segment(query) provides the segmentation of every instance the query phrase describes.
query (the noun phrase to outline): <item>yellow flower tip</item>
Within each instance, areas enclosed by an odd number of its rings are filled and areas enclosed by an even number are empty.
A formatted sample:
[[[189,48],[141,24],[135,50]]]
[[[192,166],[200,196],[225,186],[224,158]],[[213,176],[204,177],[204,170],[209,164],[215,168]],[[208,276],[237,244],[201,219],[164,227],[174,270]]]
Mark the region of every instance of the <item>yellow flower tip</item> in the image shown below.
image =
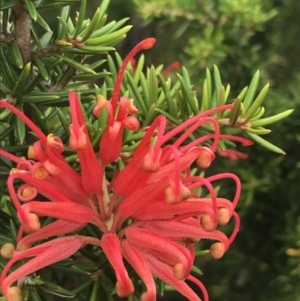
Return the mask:
[[[204,230],[209,232],[214,230],[215,228],[215,224],[210,215],[206,214],[201,217],[201,224]]]
[[[127,283],[125,285],[119,281],[117,281],[116,285],[116,289],[117,295],[121,298],[127,297],[127,296],[131,295],[134,291],[134,286],[131,280],[132,279],[128,279]]]
[[[12,168],[10,171],[10,175],[12,175],[12,174],[20,172],[20,170],[16,168]]]
[[[166,203],[171,204],[169,205],[176,204],[177,204],[181,202],[182,200],[181,196],[178,196],[176,195],[173,187],[170,186],[166,188],[164,192],[165,194],[165,199]]]
[[[55,148],[59,153],[62,153],[64,149],[64,147],[59,137],[54,136],[53,134],[49,134],[47,137],[47,142],[50,146]]]
[[[33,146],[29,146],[27,155],[29,159],[37,160],[38,159],[36,155],[36,153]]]
[[[97,95],[97,105],[104,107],[103,106],[105,105],[106,101],[105,97],[102,95]]]
[[[44,166],[39,166],[39,167],[35,169],[33,176],[36,178],[41,180],[47,178],[49,174],[49,173],[45,168]]]
[[[39,219],[37,215],[33,213],[28,213],[27,218],[27,223],[25,224],[23,224],[23,228],[26,233],[31,233],[36,231],[40,229],[41,225]]]
[[[76,137],[71,127],[70,128],[70,132],[69,145],[72,150],[77,151],[85,150],[88,144],[88,140],[87,136],[84,132],[84,128],[82,127],[80,128],[78,137]]]
[[[197,160],[196,158],[196,163],[200,168],[205,169],[209,167],[212,162],[215,158],[215,156],[213,152],[207,147],[202,147],[202,149],[198,156]]]
[[[188,199],[191,195],[191,193],[189,189],[185,186],[181,184],[180,190],[178,193],[172,185],[166,188],[165,191],[165,199],[168,204],[177,204],[184,200]]]
[[[177,263],[174,267],[173,269],[174,277],[179,280],[182,280],[188,277],[190,271],[189,270],[185,268],[184,264],[180,263]]]
[[[127,106],[127,108],[130,114],[134,114],[138,112],[138,109],[134,106],[133,101],[135,100],[131,99],[128,99]]]
[[[9,301],[21,301],[22,299],[22,295],[21,291],[18,287],[14,286],[9,288],[8,288],[6,296]]]
[[[219,259],[220,258],[224,255],[225,251],[225,248],[223,243],[219,242],[215,243],[211,246],[211,247],[209,252],[211,256],[215,259]]]
[[[106,100],[104,96],[102,95],[97,95],[96,100],[96,104],[93,110],[93,114],[97,117],[98,117],[101,111],[105,106],[106,104]]]
[[[286,254],[289,256],[294,257],[300,257],[300,249],[299,249],[290,248],[286,250]]]
[[[6,259],[11,259],[13,256],[14,251],[15,253],[15,248],[13,244],[10,243],[6,243],[1,247],[0,252],[1,257],[5,258]]]
[[[32,246],[28,245],[24,245],[26,244],[22,245],[18,245],[17,247],[17,251],[22,252],[20,251],[24,251],[30,248]]]
[[[183,185],[182,184],[181,191],[182,199],[185,200],[189,199],[191,197],[191,193],[190,189]]]
[[[153,158],[153,157],[149,152],[148,155],[147,153],[143,159],[143,170],[147,172],[153,172],[153,173],[158,171],[160,167],[160,165],[159,160],[154,161]]]
[[[161,150],[159,150],[159,152],[155,158],[154,156],[154,152],[153,148],[150,148],[149,152],[144,156],[142,164],[143,168],[144,171],[149,172],[157,172],[160,168],[160,162],[161,154]]]
[[[25,199],[32,200],[37,194],[37,189],[35,187],[29,186],[27,186],[22,190],[21,195],[23,202],[24,200]]]
[[[225,226],[229,221],[231,217],[231,215],[228,209],[226,208],[220,208],[218,211],[218,224],[221,226]]]

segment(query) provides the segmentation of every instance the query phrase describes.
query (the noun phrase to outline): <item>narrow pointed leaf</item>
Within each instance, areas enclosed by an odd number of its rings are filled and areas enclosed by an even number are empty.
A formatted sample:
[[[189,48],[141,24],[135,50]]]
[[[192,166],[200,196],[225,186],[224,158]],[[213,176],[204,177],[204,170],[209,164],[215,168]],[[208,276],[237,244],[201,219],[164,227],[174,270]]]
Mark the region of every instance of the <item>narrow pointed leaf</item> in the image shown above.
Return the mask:
[[[237,120],[240,113],[241,100],[238,97],[234,102],[234,106],[232,110],[229,118],[229,123],[227,123],[231,126],[235,124]]]
[[[15,129],[17,134],[18,140],[21,145],[23,145],[25,138],[26,133],[25,126],[24,122],[19,118],[16,118],[16,127]],[[23,104],[17,104],[17,108],[22,112],[23,112]]]
[[[267,141],[261,137],[255,134],[248,132],[247,133],[247,134],[250,138],[251,139],[255,142],[268,149],[269,150],[279,154],[285,154],[285,152],[281,149],[278,147]]]
[[[115,21],[111,21],[111,22],[100,28],[96,30],[91,34],[90,39],[99,37],[111,32],[112,31],[114,27],[117,22]]]
[[[30,73],[31,67],[31,62],[30,62],[26,64],[22,70],[22,71],[13,89],[12,90],[12,94],[18,96],[20,95],[23,90],[27,79]]]
[[[260,74],[258,70],[254,75],[251,82],[248,90],[246,94],[245,98],[243,102],[246,110],[248,110],[248,109],[251,105],[255,95],[259,81]]]
[[[154,66],[150,66],[152,67],[149,70],[148,82],[149,92],[149,96],[150,104],[153,105],[157,101],[158,95],[158,90],[157,79],[155,70]]]
[[[254,128],[248,127],[243,127],[242,129],[248,132],[259,135],[265,135],[270,133],[271,131],[271,130],[263,128],[264,127],[258,127]]]
[[[209,96],[207,80],[205,78],[203,85],[202,100],[201,107],[201,111],[203,112],[207,110],[211,107],[211,104]]]
[[[25,7],[27,11],[31,18],[35,21],[37,20],[37,12],[35,7],[32,1],[30,0],[24,0]]]
[[[74,37],[75,39],[83,29],[82,27],[86,12],[87,2],[87,0],[81,0],[80,5],[79,13],[78,14],[78,18],[76,23],[76,27]]]
[[[255,121],[252,122],[252,126],[255,127],[260,126],[264,126],[278,121],[289,116],[289,115],[295,110],[291,109],[283,112],[270,117],[268,117]]]
[[[121,38],[133,27],[130,25],[128,25],[119,30],[116,31],[99,37],[93,38],[86,40],[85,45],[88,46],[96,46],[105,44],[117,39]]]
[[[40,58],[36,57],[34,57],[34,60],[38,69],[40,73],[44,80],[45,79],[47,82],[49,79],[49,75],[44,65],[44,64]]]
[[[22,69],[24,65],[21,53],[20,52],[19,48],[16,42],[15,41],[11,43],[10,44],[11,55],[13,59],[13,63],[18,67],[16,68]]]
[[[216,106],[220,96],[222,84],[221,77],[218,67],[215,64],[213,69],[214,79],[214,95],[213,102],[212,106],[214,107]]]
[[[38,12],[37,17],[37,23],[43,28],[47,31],[49,32],[53,32],[52,31],[48,24]]]
[[[261,105],[264,100],[266,95],[267,95],[269,88],[269,84],[268,84],[264,86],[264,87],[259,94],[253,103],[250,107],[246,112],[244,117],[246,122],[247,121],[250,120],[253,115],[254,115],[257,110]]]
[[[64,62],[72,67],[73,67],[85,73],[96,74],[96,72],[90,68],[72,59],[65,56],[62,56],[58,54],[54,53],[52,53],[53,56],[64,61]]]
[[[89,24],[85,29],[80,35],[82,42],[86,41],[90,36],[95,29],[98,24],[100,20],[100,18],[101,12],[99,8],[98,8],[95,13],[92,19]]]
[[[2,47],[0,47],[0,62],[3,73],[2,73],[6,79],[8,84],[12,87],[14,86],[16,81],[17,81],[17,76],[13,69],[10,65],[6,59],[6,56],[4,52]]]
[[[251,123],[253,124],[254,121],[261,119],[261,118],[264,114],[265,113],[265,109],[264,107],[260,107],[257,113],[257,114],[254,115],[250,120]]]

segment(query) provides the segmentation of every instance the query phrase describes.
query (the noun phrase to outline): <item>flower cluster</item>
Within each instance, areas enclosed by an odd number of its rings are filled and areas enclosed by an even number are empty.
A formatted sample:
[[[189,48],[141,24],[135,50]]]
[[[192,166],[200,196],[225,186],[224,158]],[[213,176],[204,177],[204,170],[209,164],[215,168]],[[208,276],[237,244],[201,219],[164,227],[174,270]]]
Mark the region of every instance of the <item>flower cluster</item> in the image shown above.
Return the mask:
[[[207,169],[214,159],[220,139],[236,140],[245,145],[251,144],[247,139],[221,134],[215,113],[232,109],[233,105],[226,105],[202,112],[168,131],[165,116],[158,116],[148,128],[144,130],[144,136],[129,158],[122,154],[122,140],[124,127],[135,132],[140,126],[136,116],[137,110],[130,99],[119,97],[120,87],[125,68],[137,51],[152,47],[155,39],[146,39],[135,47],[133,51],[126,57],[120,69],[110,102],[99,95],[94,111],[97,117],[105,107],[108,112],[107,124],[102,136],[98,153],[93,149],[79,100],[75,92],[70,92],[70,113],[71,117],[69,147],[77,154],[80,167],[80,171],[73,168],[64,157],[64,145],[60,138],[50,134],[46,136],[29,118],[5,101],[0,101],[0,106],[10,110],[20,117],[29,128],[34,132],[38,139],[29,149],[27,159],[17,157],[0,148],[0,155],[14,162],[17,167],[12,169],[7,184],[11,199],[17,211],[20,224],[16,249],[10,244],[5,244],[1,250],[1,255],[10,259],[3,270],[0,280],[2,292],[9,301],[22,300],[20,288],[12,285],[18,280],[42,268],[69,257],[88,244],[101,248],[114,270],[116,277],[116,292],[121,298],[130,295],[134,292],[134,286],[124,265],[124,259],[133,267],[146,286],[146,290],[141,296],[141,301],[156,301],[156,284],[153,277],[157,277],[169,284],[191,301],[203,300],[191,289],[186,280],[194,282],[201,290],[205,301],[209,300],[207,293],[201,282],[190,274],[195,256],[194,245],[201,239],[208,239],[214,241],[210,248],[210,253],[213,258],[221,258],[234,239],[239,229],[239,218],[235,210],[239,198],[241,187],[238,177],[228,172],[207,177],[193,175],[190,167],[197,165],[199,169]],[[213,186],[214,182],[225,179],[232,179],[235,184],[236,191],[232,201],[218,196]],[[101,237],[92,237],[75,234],[89,223],[97,226],[103,233]],[[189,139],[204,124],[212,125],[214,132],[193,140]],[[235,221],[235,227],[229,237],[219,230],[218,226],[225,226],[232,217]],[[111,179],[106,176],[107,167],[115,161],[121,163]],[[40,217],[52,217],[52,222],[42,227],[40,222]],[[11,267],[18,261],[25,259],[25,264],[9,273]],[[195,191],[200,188],[207,193],[207,197],[199,196]],[[16,188],[15,180],[23,183]]]

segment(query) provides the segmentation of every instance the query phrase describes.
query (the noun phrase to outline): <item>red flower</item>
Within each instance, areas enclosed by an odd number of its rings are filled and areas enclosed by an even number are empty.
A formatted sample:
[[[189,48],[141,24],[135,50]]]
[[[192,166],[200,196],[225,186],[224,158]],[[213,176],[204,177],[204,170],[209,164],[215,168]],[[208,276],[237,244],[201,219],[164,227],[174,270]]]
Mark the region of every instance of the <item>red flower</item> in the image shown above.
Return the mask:
[[[105,105],[109,113],[107,125],[100,143],[100,150],[98,154],[93,150],[79,101],[75,92],[70,92],[70,104],[71,118],[69,147],[77,153],[80,165],[80,173],[72,168],[63,156],[64,146],[60,138],[52,135],[45,136],[26,116],[4,101],[0,101],[1,105],[18,115],[37,136],[39,140],[30,148],[28,158],[23,160],[0,149],[0,155],[15,162],[17,166],[12,171],[7,184],[11,198],[17,210],[21,225],[18,236],[17,252],[7,245],[0,252],[10,259],[3,271],[0,280],[2,291],[9,301],[20,300],[20,290],[11,285],[17,280],[46,266],[70,256],[86,244],[92,244],[100,247],[115,270],[117,280],[116,291],[121,298],[133,294],[134,286],[123,263],[123,256],[135,270],[144,282],[148,290],[142,295],[141,300],[148,301],[156,300],[156,288],[153,275],[168,283],[190,300],[200,300],[199,296],[186,284],[185,279],[195,282],[203,292],[204,300],[208,300],[206,290],[200,282],[190,274],[195,255],[193,244],[202,239],[217,241],[211,246],[210,253],[213,258],[221,258],[236,236],[239,226],[239,218],[235,211],[241,189],[239,179],[231,173],[218,174],[207,178],[191,175],[191,167],[194,163],[203,169],[208,167],[215,157],[215,153],[220,139],[236,140],[246,144],[250,141],[233,136],[227,136],[220,134],[218,123],[213,114],[233,107],[231,104],[209,110],[187,120],[170,131],[166,133],[166,118],[162,116],[157,117],[150,126],[134,152],[128,164],[124,162],[124,168],[119,170],[109,184],[105,171],[106,166],[120,157],[122,146],[122,132],[125,127],[136,131],[138,127],[138,121],[133,115],[137,112],[131,101],[123,97],[119,98],[120,85],[126,65],[138,49],[152,47],[154,40],[145,40],[124,61],[119,73],[111,101],[99,97],[94,113],[98,114]],[[236,193],[232,201],[217,196],[212,183],[227,178],[233,179],[236,186]],[[69,235],[89,223],[97,225],[103,234],[101,238]],[[186,144],[187,138],[206,122],[214,127],[214,132]],[[216,228],[227,224],[232,216],[235,220],[235,228],[229,238]],[[16,261],[29,257],[33,257],[21,267],[8,274],[10,268]],[[39,220],[41,216],[53,217],[55,221],[41,228]],[[210,197],[201,197],[195,191],[203,188],[207,189]],[[14,183],[17,178],[24,183],[15,192]],[[124,221],[131,221],[128,227],[123,228]],[[36,200],[37,194],[43,196],[44,200]],[[207,147],[207,141],[213,139],[211,147]],[[62,234],[67,236],[55,238]]]

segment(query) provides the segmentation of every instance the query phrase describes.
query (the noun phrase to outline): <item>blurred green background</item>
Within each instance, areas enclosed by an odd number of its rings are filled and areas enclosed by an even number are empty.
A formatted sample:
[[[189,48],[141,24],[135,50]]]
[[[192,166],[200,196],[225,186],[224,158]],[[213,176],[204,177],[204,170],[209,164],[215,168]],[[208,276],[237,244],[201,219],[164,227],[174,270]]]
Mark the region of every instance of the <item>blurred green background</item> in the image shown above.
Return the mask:
[[[130,17],[128,23],[135,25],[127,37],[119,46],[118,50],[124,55],[142,38],[153,36],[158,40],[155,48],[147,54],[148,63],[169,65],[178,59],[189,71],[196,88],[200,93],[206,66],[210,68],[215,64],[219,66],[224,84],[230,82],[232,86],[231,96],[234,98],[241,89],[249,83],[254,72],[259,69],[261,73],[261,86],[270,81],[271,88],[266,103],[268,115],[276,114],[281,110],[295,108],[294,114],[271,127],[274,133],[269,135],[268,140],[284,149],[287,153],[284,157],[271,153],[259,146],[250,147],[247,151],[249,159],[240,161],[230,161],[219,157],[214,164],[215,172],[229,170],[240,176],[244,185],[239,207],[242,223],[239,235],[225,256],[221,260],[199,259],[198,265],[204,273],[201,279],[207,287],[212,301],[266,301],[270,300],[293,301],[300,301],[300,256],[293,256],[300,247],[300,71],[300,0],[125,0],[112,0],[108,17],[113,20]],[[168,300],[183,300],[176,294],[171,294]],[[221,188],[230,195],[230,185]]]

